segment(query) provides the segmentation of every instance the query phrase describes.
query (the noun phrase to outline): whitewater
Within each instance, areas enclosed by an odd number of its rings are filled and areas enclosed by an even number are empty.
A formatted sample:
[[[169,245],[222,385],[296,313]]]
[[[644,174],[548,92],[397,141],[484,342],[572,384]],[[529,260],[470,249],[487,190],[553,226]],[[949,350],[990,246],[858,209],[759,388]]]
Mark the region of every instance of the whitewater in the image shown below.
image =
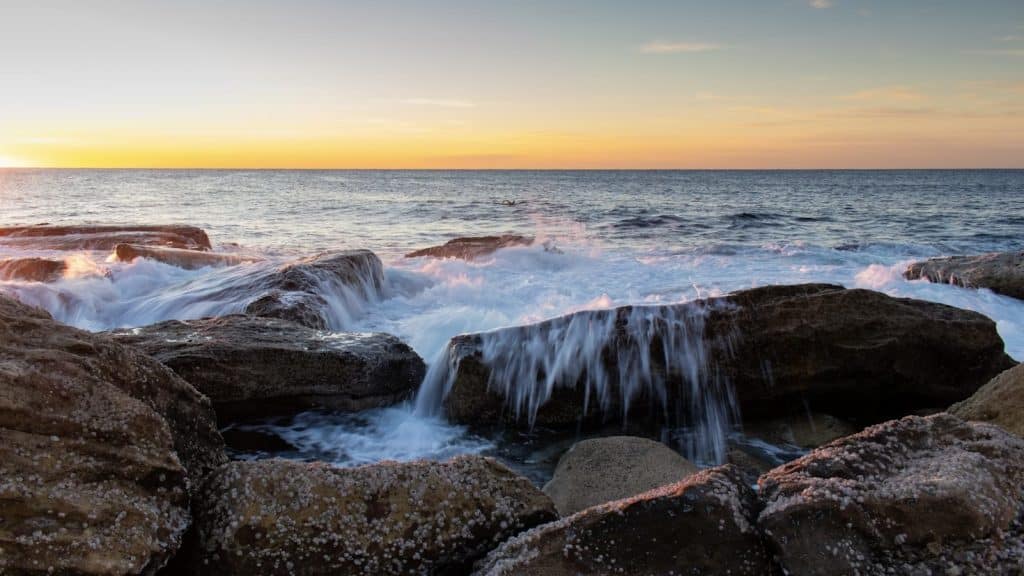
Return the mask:
[[[331,303],[330,329],[341,331],[380,331],[395,334],[411,345],[436,373],[452,336],[527,324],[582,310],[601,310],[618,306],[679,303],[768,284],[827,282],[942,303],[977,311],[993,319],[1011,357],[1024,361],[1024,302],[980,290],[904,280],[902,274],[909,263],[933,256],[1024,249],[1024,171],[599,172],[405,171],[120,171],[0,170],[0,226],[42,223],[185,223],[206,229],[217,251],[262,259],[230,268],[186,270],[144,259],[123,264],[104,252],[60,253],[0,248],[0,258],[30,255],[66,258],[69,266],[62,279],[53,283],[0,281],[0,290],[47,309],[60,321],[94,331],[240,312],[248,302],[244,293],[225,290],[266,268],[323,251],[356,248],[372,249],[384,262],[384,284],[368,296],[335,289],[321,294]],[[295,449],[284,455],[350,465],[389,459],[438,458],[466,452],[489,452],[523,463],[542,459],[566,438],[531,445],[529,434],[513,442],[451,424],[421,395],[418,403],[355,414],[309,413],[250,426],[285,438]],[[408,252],[457,237],[501,233],[527,234],[541,240],[532,246],[507,248],[475,261],[403,257]]]

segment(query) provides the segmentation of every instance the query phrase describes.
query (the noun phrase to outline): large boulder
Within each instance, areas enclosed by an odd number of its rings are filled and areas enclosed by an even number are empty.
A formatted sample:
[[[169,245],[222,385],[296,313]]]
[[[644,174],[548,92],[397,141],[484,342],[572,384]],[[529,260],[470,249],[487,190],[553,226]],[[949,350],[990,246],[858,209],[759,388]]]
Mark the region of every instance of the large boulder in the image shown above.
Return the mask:
[[[795,406],[873,423],[929,407],[940,409],[966,397],[1013,362],[1004,352],[994,321],[977,313],[931,302],[892,297],[873,291],[814,284],[764,287],[680,305],[636,307],[581,312],[537,324],[455,337],[448,346],[448,374],[433,381],[426,391],[437,398],[451,418],[462,423],[512,422],[521,425],[563,425],[636,416],[636,420],[661,423],[683,410],[683,424],[711,413],[715,421],[726,420],[738,404],[744,418],[761,418],[792,411]]]
[[[406,254],[406,258],[423,257],[446,258],[455,258],[469,261],[489,255],[502,248],[518,246],[528,246],[533,244],[535,238],[514,234],[507,234],[496,236],[470,237],[462,237],[453,239],[442,245],[430,247],[414,251]]]
[[[175,552],[189,523],[189,496],[209,472],[227,461],[209,402],[175,374],[151,358],[106,338],[58,324],[45,312],[0,296],[0,547],[0,574],[154,574]]]
[[[339,329],[345,322],[346,309],[359,302],[377,298],[383,293],[385,282],[382,263],[374,253],[368,250],[348,250],[323,254],[289,263],[257,275],[237,288],[256,294],[244,310],[247,314],[285,319],[316,329]]]
[[[630,497],[667,484],[673,484],[697,472],[698,468],[667,446],[659,442],[635,436],[615,436],[584,440],[573,445],[560,459],[551,480],[542,489],[551,497],[560,514],[566,516],[598,504]]]
[[[0,259],[0,281],[21,280],[39,282],[50,282],[60,279],[67,268],[66,262],[62,260],[57,260],[35,257]]]
[[[758,519],[782,567],[790,574],[810,575],[901,574],[1017,574],[1024,566],[1024,543],[1021,530],[1022,494],[1024,487],[1024,441],[988,424],[966,423],[946,413],[924,418],[913,416],[880,424],[816,450],[806,456],[767,473],[759,481],[759,493],[765,505]]]
[[[122,243],[115,246],[114,255],[117,260],[124,262],[130,262],[138,258],[150,259],[181,268],[190,270],[208,267],[223,267],[258,261],[260,259],[241,255],[204,252],[175,248],[157,247]]]
[[[143,351],[165,364],[211,399],[221,419],[280,414],[306,409],[319,408],[353,411],[394,404],[412,395],[425,374],[424,362],[410,347],[391,335],[379,333],[335,333],[319,331],[280,319],[232,315],[224,317],[185,321],[168,321],[145,327],[112,332],[114,337]]]
[[[208,236],[202,229],[193,226],[181,225],[82,225],[70,226],[36,225],[34,226],[0,227],[0,245],[26,249],[61,250],[113,250],[117,244],[125,243],[195,250],[209,250],[211,246]]]
[[[970,288],[987,288],[997,293],[1024,300],[1024,251],[1011,251],[1013,252],[993,253],[970,256],[957,256],[931,259],[910,265],[903,275],[910,280],[924,278],[935,283],[947,283]]]
[[[969,398],[950,407],[948,412],[965,420],[991,422],[1016,435],[1024,437],[1024,363],[1002,373],[983,386]]]
[[[348,469],[282,460],[234,462],[220,469],[205,486],[197,507],[197,549],[193,551],[193,565],[198,573],[222,576],[263,574],[325,575],[344,574],[440,574],[465,573],[470,565],[500,543],[520,531],[557,518],[551,501],[530,483],[488,457],[464,456],[443,463],[422,461],[406,463],[389,462]]]
[[[558,576],[630,574],[726,574],[763,576],[773,571],[762,535],[755,525],[757,505],[754,493],[734,467],[728,465],[697,473],[681,481],[629,498],[592,507],[564,519],[538,527],[509,540],[479,564],[475,573],[480,576]]]

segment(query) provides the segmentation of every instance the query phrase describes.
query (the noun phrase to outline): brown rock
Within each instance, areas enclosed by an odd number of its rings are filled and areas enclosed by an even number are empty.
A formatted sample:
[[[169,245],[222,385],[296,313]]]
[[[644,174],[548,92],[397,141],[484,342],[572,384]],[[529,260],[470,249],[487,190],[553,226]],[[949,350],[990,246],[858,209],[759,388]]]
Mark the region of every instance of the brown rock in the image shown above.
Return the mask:
[[[67,267],[65,261],[42,258],[30,257],[28,258],[20,258],[0,260],[0,280],[20,280],[40,282],[51,282],[60,279]]]
[[[209,471],[226,460],[208,401],[160,363],[106,338],[58,324],[45,312],[0,296],[0,545],[0,574],[153,574],[173,555],[189,522],[188,511],[189,493]]]
[[[394,404],[412,395],[422,380],[425,370],[424,362],[412,349],[394,336],[380,333],[334,333],[315,330],[285,320],[237,315],[185,321],[168,321],[145,327],[117,331],[111,334],[121,342],[134,346],[165,364],[211,399],[221,420],[243,417],[282,414],[319,407],[351,411]]]
[[[640,421],[663,422],[676,406],[730,404],[733,389],[744,418],[755,419],[787,412],[800,406],[846,418],[875,422],[924,408],[943,407],[970,395],[982,384],[1014,363],[1005,353],[994,322],[980,314],[935,303],[891,297],[877,292],[827,285],[769,286],[680,305],[585,311],[533,325],[455,337],[449,345],[449,358],[455,374],[443,405],[451,419],[464,423],[512,422],[521,425],[563,425],[622,417],[624,397],[629,401],[630,414]],[[704,398],[692,398],[694,373]],[[622,388],[622,374],[628,375],[627,388]],[[666,370],[666,355],[675,363]]]
[[[181,268],[190,270],[206,267],[223,267],[259,261],[258,258],[249,257],[232,254],[223,254],[174,248],[154,247],[129,244],[117,244],[114,249],[115,256],[119,261],[130,262],[137,258],[145,258],[150,259]]]
[[[759,481],[760,495],[765,504],[758,520],[784,569],[792,574],[810,575],[881,574],[1008,574],[1021,567],[1021,490],[1024,485],[1024,441],[988,424],[968,424],[946,413],[924,418],[913,416],[880,424],[817,449],[809,455],[767,473]]]
[[[523,575],[550,576],[632,574],[707,574],[764,575],[773,573],[762,535],[754,524],[757,504],[754,494],[733,466],[723,466],[697,473],[678,483],[667,485],[633,497],[592,507],[567,518],[535,528],[506,542],[479,564],[475,573],[480,576]]]
[[[948,412],[965,420],[991,422],[1016,435],[1024,437],[1024,363],[1016,366],[1002,373],[983,386],[969,398],[950,407]]]
[[[335,298],[354,298],[365,300],[378,297],[382,293],[385,280],[381,261],[373,252],[366,250],[350,250],[324,254],[290,263],[256,277],[240,289],[258,294],[245,310],[248,315],[286,319],[315,329],[338,328],[343,323],[323,295],[328,294]]]
[[[804,412],[783,417],[745,422],[744,427],[744,434],[775,444],[787,444],[803,448],[815,448],[842,437],[859,432],[861,428],[849,422],[824,414]]]
[[[470,237],[456,238],[441,245],[419,250],[405,254],[407,258],[419,257],[452,258],[470,261],[491,254],[502,248],[517,246],[531,246],[535,240],[531,237],[509,234],[497,236]]]
[[[584,440],[573,445],[560,459],[552,478],[544,487],[544,492],[551,497],[560,514],[565,517],[598,504],[630,497],[667,484],[673,484],[697,472],[698,468],[667,446],[659,442],[635,436],[615,436]]]
[[[197,507],[198,550],[194,551],[197,572],[221,576],[263,574],[329,575],[342,574],[441,574],[464,573],[473,562],[513,534],[557,517],[549,499],[529,482],[489,458],[471,456],[443,462],[384,463],[348,469],[282,460],[234,462],[221,468],[205,487]]]
[[[56,250],[112,250],[117,244],[125,243],[196,250],[209,250],[211,246],[209,239],[204,231],[194,226],[176,225],[106,226],[83,225],[79,226],[62,226],[39,225],[0,228],[0,245],[21,248]]]
[[[947,283],[970,288],[987,288],[997,293],[1024,300],[1024,250],[1000,253],[993,253],[971,256],[957,256],[931,259],[923,262],[914,263],[904,272],[904,276],[909,279],[925,278],[934,283]]]

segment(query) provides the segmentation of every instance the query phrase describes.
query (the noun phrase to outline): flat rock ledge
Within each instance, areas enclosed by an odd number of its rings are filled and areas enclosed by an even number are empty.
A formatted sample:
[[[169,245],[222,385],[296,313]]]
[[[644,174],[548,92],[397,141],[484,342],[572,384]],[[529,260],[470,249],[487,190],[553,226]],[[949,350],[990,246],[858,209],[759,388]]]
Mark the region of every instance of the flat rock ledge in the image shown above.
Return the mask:
[[[59,324],[45,312],[0,295],[0,574],[78,574],[89,575],[154,574],[174,555],[189,524],[189,496],[210,471],[227,461],[209,401],[167,368],[143,354],[106,338]]]
[[[633,574],[726,574],[763,576],[772,573],[770,555],[760,532],[754,524],[757,508],[755,495],[736,468],[728,465],[697,473],[680,482],[664,486],[633,497],[592,507],[564,519],[535,528],[509,540],[479,563],[475,575],[480,576],[551,576]]]
[[[0,281],[8,281],[15,280],[41,282],[52,282],[61,278],[67,268],[66,261],[35,257],[0,259]]]
[[[207,267],[224,267],[259,261],[261,259],[257,258],[233,254],[206,252],[176,248],[159,247],[122,243],[115,246],[113,254],[116,259],[123,262],[131,262],[138,258],[143,258],[153,260],[184,269],[192,270]]]
[[[226,420],[287,414],[315,408],[354,411],[395,404],[413,395],[425,372],[424,362],[410,347],[394,336],[381,333],[339,333],[316,330],[286,320],[238,315],[187,321],[168,321],[140,328],[120,330],[111,333],[118,341],[133,346],[163,363],[210,398],[223,426]]]
[[[117,244],[126,243],[194,250],[211,250],[211,244],[206,232],[196,226],[182,225],[35,225],[27,226],[0,227],[0,245],[26,249],[55,250],[113,250]]]
[[[514,234],[477,237],[462,237],[453,239],[442,245],[430,247],[414,251],[404,255],[408,258],[423,257],[446,258],[452,258],[470,261],[487,256],[503,248],[518,246],[529,246],[533,244],[535,238]]]
[[[934,283],[946,283],[969,288],[987,288],[996,293],[1024,300],[1024,250],[971,256],[957,256],[933,259],[912,264],[904,273],[904,277],[911,280],[924,278]]]
[[[339,574],[466,574],[473,562],[513,534],[558,517],[550,500],[530,483],[490,458],[464,455],[445,462],[384,463],[348,469],[282,460],[230,463],[219,470],[206,485],[196,507],[197,538],[192,563],[195,573],[222,576],[262,574],[334,575]]]
[[[1024,567],[1024,541],[1022,537],[1022,489],[1024,485],[1024,441],[990,424],[966,423],[946,413],[924,418],[913,416],[880,424],[815,450],[807,456],[768,472],[758,481],[763,507],[758,520],[782,568],[788,573],[801,575],[908,574],[1018,574]]]

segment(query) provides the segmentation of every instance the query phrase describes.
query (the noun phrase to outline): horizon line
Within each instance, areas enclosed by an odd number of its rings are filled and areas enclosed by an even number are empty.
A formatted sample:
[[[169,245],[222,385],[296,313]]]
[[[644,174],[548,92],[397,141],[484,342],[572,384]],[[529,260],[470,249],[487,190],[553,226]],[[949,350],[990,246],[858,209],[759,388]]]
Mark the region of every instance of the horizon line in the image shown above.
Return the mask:
[[[450,172],[454,171],[475,172],[491,171],[546,172],[565,172],[569,171],[586,172],[617,172],[724,171],[963,171],[967,170],[1008,171],[1024,170],[1024,166],[988,167],[955,166],[949,167],[774,167],[719,167],[685,168],[678,167],[666,168],[628,168],[620,167],[598,168],[589,167],[539,168],[522,167],[492,168],[436,167],[429,168],[363,167],[197,167],[180,166],[167,167],[69,166],[0,166],[0,171],[11,170],[47,170],[112,171],[116,170],[129,171],[133,170],[144,171],[303,171],[311,172],[320,171],[421,171]]]

